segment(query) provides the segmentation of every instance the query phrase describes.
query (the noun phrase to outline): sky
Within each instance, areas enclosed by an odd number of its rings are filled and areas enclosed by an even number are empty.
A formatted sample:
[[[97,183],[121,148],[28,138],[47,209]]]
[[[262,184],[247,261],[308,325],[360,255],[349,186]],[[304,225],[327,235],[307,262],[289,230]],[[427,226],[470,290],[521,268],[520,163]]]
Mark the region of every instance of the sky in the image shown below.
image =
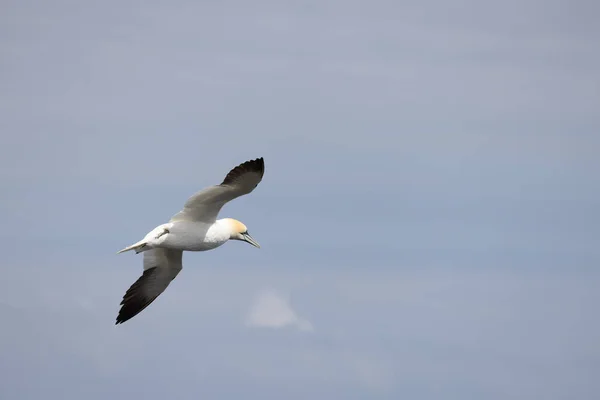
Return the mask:
[[[1,1],[0,6],[0,217],[0,273],[0,399],[165,399],[315,399],[597,399],[600,395],[600,324],[596,316],[600,298],[600,180],[600,71],[600,5],[587,1],[296,1],[96,1]],[[220,215],[243,221],[262,249],[236,241],[207,252],[184,254],[184,269],[152,306],[121,326],[114,323],[123,293],[142,274],[141,256],[114,253],[169,219],[197,189],[220,182],[231,168],[255,157],[265,157],[265,178],[253,193],[226,205]]]

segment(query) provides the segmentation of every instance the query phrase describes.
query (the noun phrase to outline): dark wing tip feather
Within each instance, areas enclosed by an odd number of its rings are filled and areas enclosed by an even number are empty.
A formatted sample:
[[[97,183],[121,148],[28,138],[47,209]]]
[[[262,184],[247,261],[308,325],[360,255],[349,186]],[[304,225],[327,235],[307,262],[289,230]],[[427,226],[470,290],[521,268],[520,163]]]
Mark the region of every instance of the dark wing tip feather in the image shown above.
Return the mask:
[[[246,173],[258,173],[262,179],[265,170],[264,163],[264,159],[261,157],[256,159],[247,161],[237,166],[230,171],[225,178],[221,184],[222,185],[227,185],[234,184],[237,179]]]
[[[144,286],[150,284],[158,276],[158,268],[151,268],[144,271],[142,276],[133,284],[132,284],[123,297],[123,299],[120,304],[122,306],[116,319],[116,324],[120,324],[132,318],[138,314],[151,304],[158,296],[161,292],[154,296],[149,296],[145,293]]]

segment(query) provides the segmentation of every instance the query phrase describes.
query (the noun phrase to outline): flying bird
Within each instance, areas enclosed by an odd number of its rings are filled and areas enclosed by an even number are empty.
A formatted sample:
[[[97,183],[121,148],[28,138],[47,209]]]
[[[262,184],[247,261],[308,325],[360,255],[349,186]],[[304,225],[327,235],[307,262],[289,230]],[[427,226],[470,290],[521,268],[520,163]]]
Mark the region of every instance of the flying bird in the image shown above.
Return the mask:
[[[187,200],[182,209],[167,222],[156,227],[141,240],[121,250],[117,254],[133,250],[136,254],[143,253],[143,274],[126,292],[120,304],[121,308],[116,319],[116,324],[122,323],[134,317],[146,308],[163,292],[182,269],[182,259],[183,251],[204,251],[214,249],[231,240],[241,240],[259,248],[259,243],[249,234],[246,226],[240,221],[230,218],[217,219],[220,210],[227,202],[252,192],[261,181],[264,174],[264,161],[262,157],[241,164],[231,170],[220,184],[207,187],[194,194]]]

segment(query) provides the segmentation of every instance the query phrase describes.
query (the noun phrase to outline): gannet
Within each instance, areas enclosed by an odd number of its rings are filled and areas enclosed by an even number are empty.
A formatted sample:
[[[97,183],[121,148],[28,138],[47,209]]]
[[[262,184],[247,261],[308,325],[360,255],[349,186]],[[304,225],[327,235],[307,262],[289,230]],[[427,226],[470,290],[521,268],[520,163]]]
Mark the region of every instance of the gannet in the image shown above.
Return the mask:
[[[140,241],[117,252],[118,254],[132,250],[137,254],[143,252],[143,274],[126,292],[120,304],[122,306],[116,319],[116,324],[122,323],[132,318],[149,306],[168,286],[182,269],[182,259],[183,251],[204,251],[214,249],[231,240],[241,240],[259,248],[259,243],[251,237],[246,226],[240,221],[230,218],[216,219],[222,207],[229,201],[252,192],[261,181],[264,174],[264,162],[263,157],[247,161],[232,169],[226,176],[221,184],[208,187],[193,194],[185,203],[183,209],[176,214],[166,223],[159,225],[151,231]]]

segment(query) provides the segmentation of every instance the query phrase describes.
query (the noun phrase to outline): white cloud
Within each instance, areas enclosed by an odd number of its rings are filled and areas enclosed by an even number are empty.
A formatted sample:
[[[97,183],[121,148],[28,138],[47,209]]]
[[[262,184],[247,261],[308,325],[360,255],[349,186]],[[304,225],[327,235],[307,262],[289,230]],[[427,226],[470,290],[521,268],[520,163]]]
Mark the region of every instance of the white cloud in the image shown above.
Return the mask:
[[[303,331],[307,331],[312,332],[314,329],[311,322],[297,315],[289,303],[289,299],[279,294],[272,290],[263,290],[257,296],[246,317],[246,325],[255,327],[278,328],[282,328],[288,326],[294,326]]]

